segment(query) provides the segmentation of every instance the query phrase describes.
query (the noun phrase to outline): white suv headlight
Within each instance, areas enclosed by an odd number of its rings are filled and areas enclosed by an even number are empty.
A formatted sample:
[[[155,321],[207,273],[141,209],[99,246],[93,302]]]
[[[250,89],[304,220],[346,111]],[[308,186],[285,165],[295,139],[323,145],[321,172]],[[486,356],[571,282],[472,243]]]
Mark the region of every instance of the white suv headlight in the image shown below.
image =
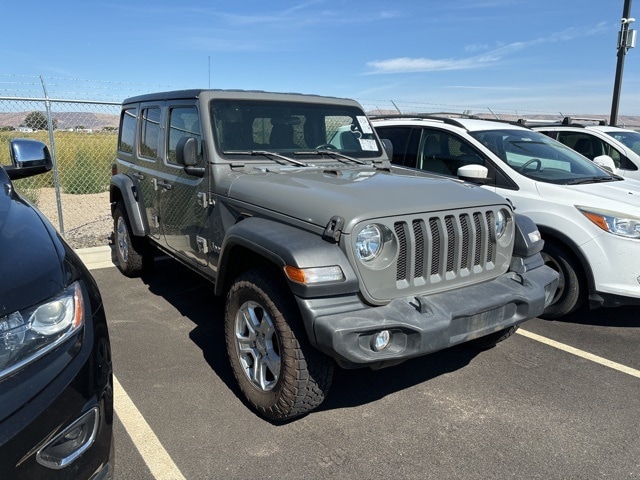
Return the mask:
[[[6,376],[38,358],[57,346],[74,334],[84,323],[84,302],[81,287],[77,281],[59,295],[31,308],[15,312],[0,318],[0,378]]]
[[[598,227],[605,231],[619,236],[636,239],[640,239],[640,218],[625,214],[616,212],[579,206],[575,206],[581,213]]]

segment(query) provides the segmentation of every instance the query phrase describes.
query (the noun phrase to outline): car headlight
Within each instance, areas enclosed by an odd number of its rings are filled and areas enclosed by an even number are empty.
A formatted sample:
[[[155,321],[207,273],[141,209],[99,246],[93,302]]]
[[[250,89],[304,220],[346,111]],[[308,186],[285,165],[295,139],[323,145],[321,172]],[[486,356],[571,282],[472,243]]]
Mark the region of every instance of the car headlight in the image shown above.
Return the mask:
[[[5,376],[15,371],[45,354],[66,340],[82,327],[84,320],[84,302],[81,287],[77,281],[60,294],[38,305],[0,317],[0,378]]]
[[[497,240],[501,239],[505,233],[507,229],[507,224],[509,216],[504,209],[500,209],[497,213],[495,219],[495,232]]]
[[[576,206],[581,213],[598,227],[607,232],[620,236],[628,238],[640,239],[640,218],[625,214],[606,210],[595,209],[586,207]]]
[[[384,245],[382,232],[379,226],[373,224],[369,224],[364,227],[356,237],[356,253],[359,259],[364,262],[369,262],[375,259],[379,254],[381,252]]]

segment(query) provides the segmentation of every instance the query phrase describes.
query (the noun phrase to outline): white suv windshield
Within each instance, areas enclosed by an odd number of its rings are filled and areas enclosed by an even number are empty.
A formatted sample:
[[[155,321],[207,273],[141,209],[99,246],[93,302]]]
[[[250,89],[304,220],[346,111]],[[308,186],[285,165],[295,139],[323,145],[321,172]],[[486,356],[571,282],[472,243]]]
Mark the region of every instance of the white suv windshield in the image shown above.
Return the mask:
[[[637,154],[640,155],[640,133],[633,131],[606,131],[605,133],[624,144],[624,145],[632,150]]]
[[[356,158],[371,158],[380,156],[382,151],[367,117],[362,110],[350,106],[326,104],[322,105],[293,102],[254,100],[234,100],[218,99],[212,101],[211,110],[216,141],[219,150],[224,156],[245,155],[266,152],[289,156],[298,155],[341,154]]]
[[[504,129],[506,130],[494,130],[470,132],[472,136],[482,143],[511,167],[523,175],[538,181],[561,184],[573,184],[614,180],[611,176],[590,161],[564,145],[540,133],[526,130]]]

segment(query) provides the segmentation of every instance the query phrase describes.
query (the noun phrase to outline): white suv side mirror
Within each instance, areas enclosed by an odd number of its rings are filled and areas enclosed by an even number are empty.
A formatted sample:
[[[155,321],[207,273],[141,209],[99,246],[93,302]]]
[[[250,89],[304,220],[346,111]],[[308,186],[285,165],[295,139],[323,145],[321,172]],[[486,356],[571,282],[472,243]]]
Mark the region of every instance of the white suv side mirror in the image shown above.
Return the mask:
[[[488,179],[488,170],[486,166],[475,164],[471,164],[460,167],[457,171],[457,175],[460,179],[471,182],[479,184],[483,184],[487,183]]]
[[[617,169],[613,160],[610,156],[606,155],[601,155],[594,158],[593,162],[597,165],[613,174],[617,174]]]

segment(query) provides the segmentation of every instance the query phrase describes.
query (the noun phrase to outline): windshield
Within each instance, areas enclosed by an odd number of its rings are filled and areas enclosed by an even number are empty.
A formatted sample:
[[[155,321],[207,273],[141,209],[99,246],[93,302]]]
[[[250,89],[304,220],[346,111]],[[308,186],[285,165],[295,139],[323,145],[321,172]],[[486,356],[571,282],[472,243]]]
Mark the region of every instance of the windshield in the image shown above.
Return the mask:
[[[583,183],[583,181],[600,181],[615,180],[609,174],[584,157],[573,150],[541,133],[527,130],[512,129],[469,132],[472,136],[482,143],[512,168],[522,174],[535,180],[549,183],[568,184]]]
[[[636,154],[640,155],[640,133],[633,131],[607,131],[606,133],[622,143],[627,147],[634,151]]]
[[[372,158],[381,156],[382,150],[367,117],[361,110],[352,106],[256,100],[236,100],[218,99],[212,101],[211,112],[218,151],[227,156],[252,154],[257,159],[255,152],[280,154],[289,157],[296,155],[312,155],[317,158],[319,153],[326,153],[328,158],[335,158],[338,153],[355,158]]]

